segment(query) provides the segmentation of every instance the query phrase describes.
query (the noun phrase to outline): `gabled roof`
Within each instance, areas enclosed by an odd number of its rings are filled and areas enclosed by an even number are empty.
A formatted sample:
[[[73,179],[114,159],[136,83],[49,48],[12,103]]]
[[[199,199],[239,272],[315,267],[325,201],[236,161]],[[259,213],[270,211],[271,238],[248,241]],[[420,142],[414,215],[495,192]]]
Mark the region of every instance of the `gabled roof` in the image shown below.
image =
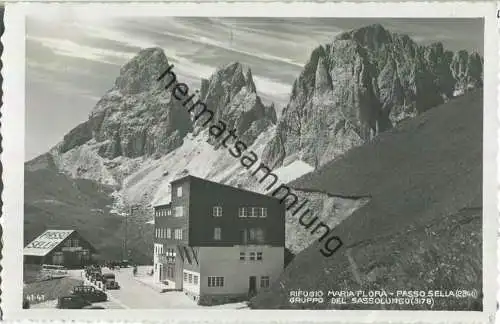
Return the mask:
[[[55,248],[60,244],[70,235],[76,231],[72,230],[47,230],[31,242],[25,246],[23,253],[26,256],[44,256],[51,252]]]

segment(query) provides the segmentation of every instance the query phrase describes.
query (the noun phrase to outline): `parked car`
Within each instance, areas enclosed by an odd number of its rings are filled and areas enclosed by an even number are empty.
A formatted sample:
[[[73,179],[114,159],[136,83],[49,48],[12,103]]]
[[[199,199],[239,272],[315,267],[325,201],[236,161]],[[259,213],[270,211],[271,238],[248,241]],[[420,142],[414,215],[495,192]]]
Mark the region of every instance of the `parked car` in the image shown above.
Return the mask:
[[[96,283],[98,281],[102,281],[102,275],[99,273],[95,272],[91,274],[90,280],[94,283]]]
[[[91,303],[90,301],[86,300],[80,296],[76,295],[69,295],[71,296],[67,296],[59,297],[57,303],[56,308],[63,309],[81,309],[92,304]]]
[[[120,286],[118,282],[116,281],[106,281],[105,285],[106,289],[113,290],[121,289],[120,288]]]
[[[128,268],[130,266],[130,262],[127,260],[123,260],[119,262],[119,266],[122,268]]]
[[[115,274],[111,273],[103,273],[101,277],[102,283],[105,285],[106,289],[120,289],[118,282],[116,282],[115,278]]]
[[[88,286],[82,285],[84,286],[77,286],[73,288],[72,295],[75,295],[80,296],[84,299],[90,302],[98,302],[105,301],[108,299],[107,294],[102,291],[99,290],[92,286]]]

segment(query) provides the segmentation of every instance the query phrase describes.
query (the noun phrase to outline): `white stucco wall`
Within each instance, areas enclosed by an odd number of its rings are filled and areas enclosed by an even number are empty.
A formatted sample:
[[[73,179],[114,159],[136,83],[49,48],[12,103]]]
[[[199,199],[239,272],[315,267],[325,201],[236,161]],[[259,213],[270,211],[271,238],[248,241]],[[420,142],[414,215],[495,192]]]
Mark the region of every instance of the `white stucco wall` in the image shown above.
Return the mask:
[[[153,262],[154,276],[154,280],[158,282],[160,281],[160,264],[158,255],[157,251],[162,251],[163,247],[163,245],[161,244],[154,244],[153,254]]]
[[[183,270],[183,289],[195,295],[199,295],[200,291],[200,273],[187,270]],[[193,283],[189,283],[189,281],[184,281],[184,273],[191,274],[193,277]],[[198,280],[197,284],[194,284],[194,276],[198,276]]]
[[[276,280],[283,271],[284,263],[284,247],[254,246],[244,245],[246,246],[222,247],[200,247],[198,258],[200,263],[200,292],[213,295],[220,294],[244,294],[248,293],[249,287],[249,276],[256,276],[256,287],[258,292],[260,289],[260,280],[262,276],[269,276],[271,285]],[[224,287],[208,287],[208,276],[220,276],[224,277]],[[252,261],[248,260],[249,252],[262,252],[263,256],[262,261]],[[246,252],[246,261],[240,260],[240,252]]]

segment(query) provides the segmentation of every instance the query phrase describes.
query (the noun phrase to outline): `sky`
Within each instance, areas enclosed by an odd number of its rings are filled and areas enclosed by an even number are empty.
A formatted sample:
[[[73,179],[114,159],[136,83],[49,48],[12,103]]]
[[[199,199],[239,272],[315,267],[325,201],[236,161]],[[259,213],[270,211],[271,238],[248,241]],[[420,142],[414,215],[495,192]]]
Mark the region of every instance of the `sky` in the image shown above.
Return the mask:
[[[416,41],[423,44],[439,41],[450,50],[466,49],[483,52],[483,21],[479,19],[407,19],[307,18],[262,18],[240,17],[233,18],[187,17],[107,17],[100,15],[96,18],[70,13],[48,15],[43,12],[26,17],[26,126],[25,157],[26,161],[46,152],[57,143],[75,126],[85,121],[97,101],[112,87],[122,65],[144,48],[151,47],[162,47],[169,61],[175,65],[177,77],[194,89],[199,88],[201,78],[208,78],[219,66],[238,61],[251,68],[258,93],[266,103],[273,101],[279,108],[286,104],[293,83],[309,58],[311,51],[319,45],[329,43],[338,33],[378,22],[388,30],[407,34]]]

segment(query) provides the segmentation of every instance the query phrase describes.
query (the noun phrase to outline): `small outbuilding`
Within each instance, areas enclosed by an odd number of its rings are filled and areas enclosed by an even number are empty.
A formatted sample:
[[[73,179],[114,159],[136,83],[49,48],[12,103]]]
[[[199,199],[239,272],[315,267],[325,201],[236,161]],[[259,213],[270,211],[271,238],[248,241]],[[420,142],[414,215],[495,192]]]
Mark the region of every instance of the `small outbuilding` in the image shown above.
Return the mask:
[[[96,253],[96,249],[75,230],[47,230],[25,246],[23,251],[25,264],[46,264],[61,265],[70,268],[79,268],[89,264],[93,263],[93,258]]]

